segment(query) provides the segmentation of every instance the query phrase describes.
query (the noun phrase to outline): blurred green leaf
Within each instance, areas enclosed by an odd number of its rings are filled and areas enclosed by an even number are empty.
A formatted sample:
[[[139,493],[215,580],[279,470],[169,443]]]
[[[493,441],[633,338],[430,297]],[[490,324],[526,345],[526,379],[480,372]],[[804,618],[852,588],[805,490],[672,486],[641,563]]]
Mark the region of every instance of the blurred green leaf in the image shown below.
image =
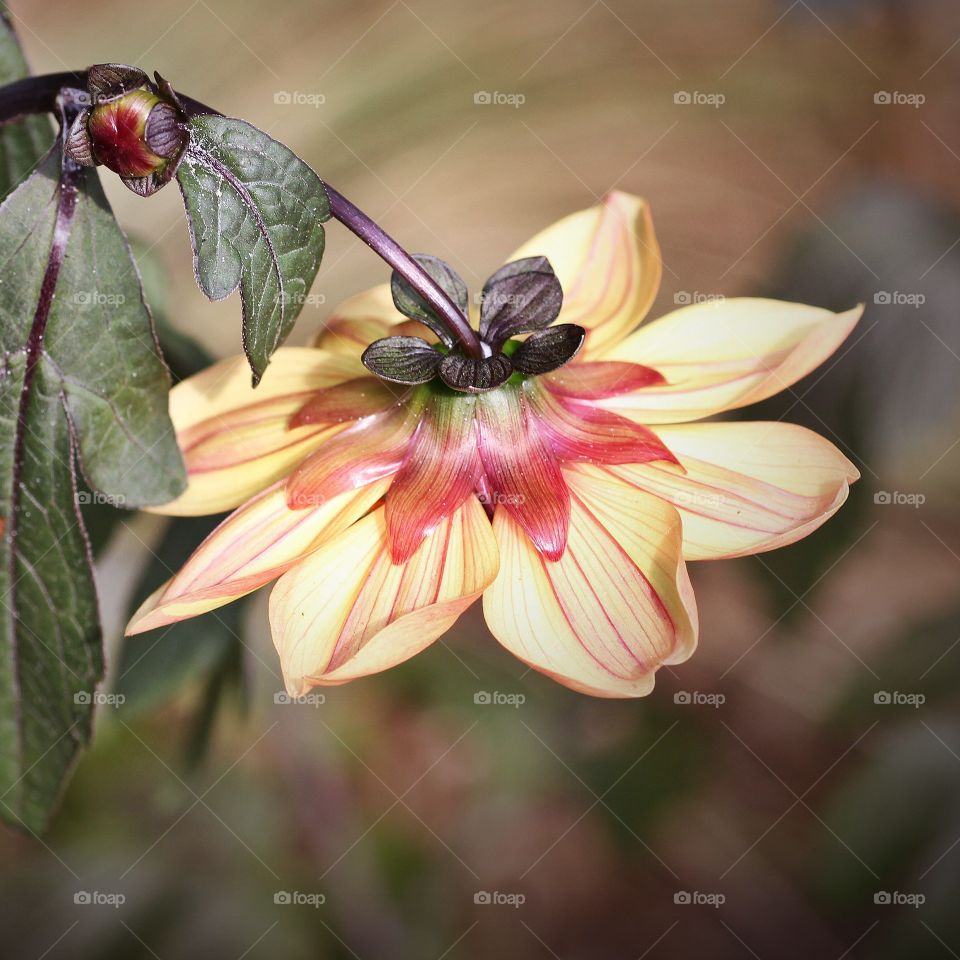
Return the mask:
[[[816,866],[814,885],[820,896],[836,910],[862,908],[871,903],[876,892],[902,887],[908,877],[918,878],[908,892],[924,892],[919,875],[954,843],[960,802],[960,763],[955,759],[960,747],[960,728],[954,723],[923,726],[917,721],[884,737],[880,731],[871,732],[867,747],[870,752],[858,770],[841,785],[822,813],[828,828],[812,861]]]
[[[45,116],[30,116],[19,120],[0,126],[0,200],[24,180],[50,148],[54,138],[54,132],[49,118]],[[0,86],[28,76],[30,72],[10,23],[5,7],[0,10]]]
[[[235,602],[203,615],[167,627],[126,638],[122,643],[114,691],[124,696],[123,710],[133,713],[143,713],[162,705],[191,685],[206,683],[236,661],[243,604]],[[170,522],[136,590],[131,612],[178,570],[196,547],[217,524],[221,517],[184,517]],[[219,697],[220,689],[214,688],[209,695]]]

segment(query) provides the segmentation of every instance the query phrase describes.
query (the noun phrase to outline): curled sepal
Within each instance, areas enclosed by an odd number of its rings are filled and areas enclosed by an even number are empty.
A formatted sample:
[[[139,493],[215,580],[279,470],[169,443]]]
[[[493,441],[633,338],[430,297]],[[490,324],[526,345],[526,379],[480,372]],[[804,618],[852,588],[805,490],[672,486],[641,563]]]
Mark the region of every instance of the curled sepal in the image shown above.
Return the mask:
[[[531,334],[512,355],[511,360],[514,369],[524,374],[535,375],[551,372],[567,363],[579,350],[583,343],[586,333],[583,327],[573,324],[560,324]]]
[[[63,148],[66,155],[82,166],[95,166],[97,162],[93,152],[93,148],[88,129],[88,123],[91,110],[87,107],[80,110],[77,114],[65,135]]]
[[[363,364],[381,379],[396,383],[413,385],[427,382],[433,378],[443,358],[439,352],[421,338],[409,336],[394,336],[375,341],[366,348],[361,357]]]
[[[428,304],[413,288],[405,278],[394,271],[391,281],[391,291],[396,308],[404,315],[429,327],[447,347],[453,347],[454,341],[446,327],[434,313]],[[439,258],[424,254],[416,254],[413,258],[444,291],[465,317],[468,311],[468,291],[465,282],[451,266]]]
[[[509,359],[503,353],[497,353],[488,357],[480,358],[465,357],[458,354],[451,354],[444,358],[439,367],[440,377],[448,386],[457,391],[472,393],[482,393],[503,385],[513,373],[513,368]]]
[[[485,283],[482,294],[480,329],[481,338],[495,349],[516,334],[542,329],[552,323],[559,315],[563,300],[563,291],[550,263],[545,257],[531,257],[508,263],[495,272]]]
[[[87,76],[88,91],[94,104],[106,102],[117,99],[132,91],[147,85],[149,81],[146,73],[138,68],[123,64],[108,63],[110,64],[97,64],[90,67]]]

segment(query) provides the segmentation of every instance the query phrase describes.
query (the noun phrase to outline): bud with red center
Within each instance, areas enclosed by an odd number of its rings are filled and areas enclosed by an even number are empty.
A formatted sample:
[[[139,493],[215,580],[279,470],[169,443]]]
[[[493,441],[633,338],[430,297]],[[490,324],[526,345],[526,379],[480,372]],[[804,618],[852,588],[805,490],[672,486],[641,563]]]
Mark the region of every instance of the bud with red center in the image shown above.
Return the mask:
[[[92,66],[88,74],[88,90],[92,104],[78,114],[66,137],[65,151],[75,161],[84,165],[103,165],[118,174],[129,189],[146,197],[159,189],[172,177],[187,145],[188,138],[183,110],[169,84],[157,77],[158,85],[151,84],[144,72],[132,67],[109,64]]]

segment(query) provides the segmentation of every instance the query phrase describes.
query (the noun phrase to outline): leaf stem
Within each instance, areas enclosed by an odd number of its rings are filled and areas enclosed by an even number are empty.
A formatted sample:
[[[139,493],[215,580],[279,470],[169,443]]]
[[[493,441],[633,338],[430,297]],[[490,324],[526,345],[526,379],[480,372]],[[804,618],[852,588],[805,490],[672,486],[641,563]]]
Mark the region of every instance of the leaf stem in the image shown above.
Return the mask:
[[[349,229],[410,283],[414,288],[443,320],[469,356],[478,358],[483,356],[480,340],[466,317],[444,291],[404,248],[355,205],[331,186],[324,182],[329,199],[332,216]],[[57,94],[64,87],[86,88],[86,71],[78,71],[40,75],[26,78],[0,87],[0,125],[31,114],[55,111]],[[178,93],[182,105],[189,115],[219,112],[197,101]]]

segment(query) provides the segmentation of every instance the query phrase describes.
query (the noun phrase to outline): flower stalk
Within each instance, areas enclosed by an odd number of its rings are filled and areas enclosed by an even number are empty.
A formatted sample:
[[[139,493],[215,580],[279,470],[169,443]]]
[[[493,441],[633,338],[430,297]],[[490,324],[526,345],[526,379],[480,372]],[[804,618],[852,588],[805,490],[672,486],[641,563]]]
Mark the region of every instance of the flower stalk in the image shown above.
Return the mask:
[[[331,214],[366,244],[411,285],[443,320],[453,337],[458,341],[468,356],[479,358],[483,356],[481,344],[468,319],[438,284],[408,252],[373,220],[348,199],[324,181],[330,204]],[[57,97],[64,88],[87,88],[88,71],[68,71],[30,77],[0,87],[0,125],[28,115],[56,111]],[[177,97],[186,115],[215,114],[219,112],[192,98],[178,93]]]

